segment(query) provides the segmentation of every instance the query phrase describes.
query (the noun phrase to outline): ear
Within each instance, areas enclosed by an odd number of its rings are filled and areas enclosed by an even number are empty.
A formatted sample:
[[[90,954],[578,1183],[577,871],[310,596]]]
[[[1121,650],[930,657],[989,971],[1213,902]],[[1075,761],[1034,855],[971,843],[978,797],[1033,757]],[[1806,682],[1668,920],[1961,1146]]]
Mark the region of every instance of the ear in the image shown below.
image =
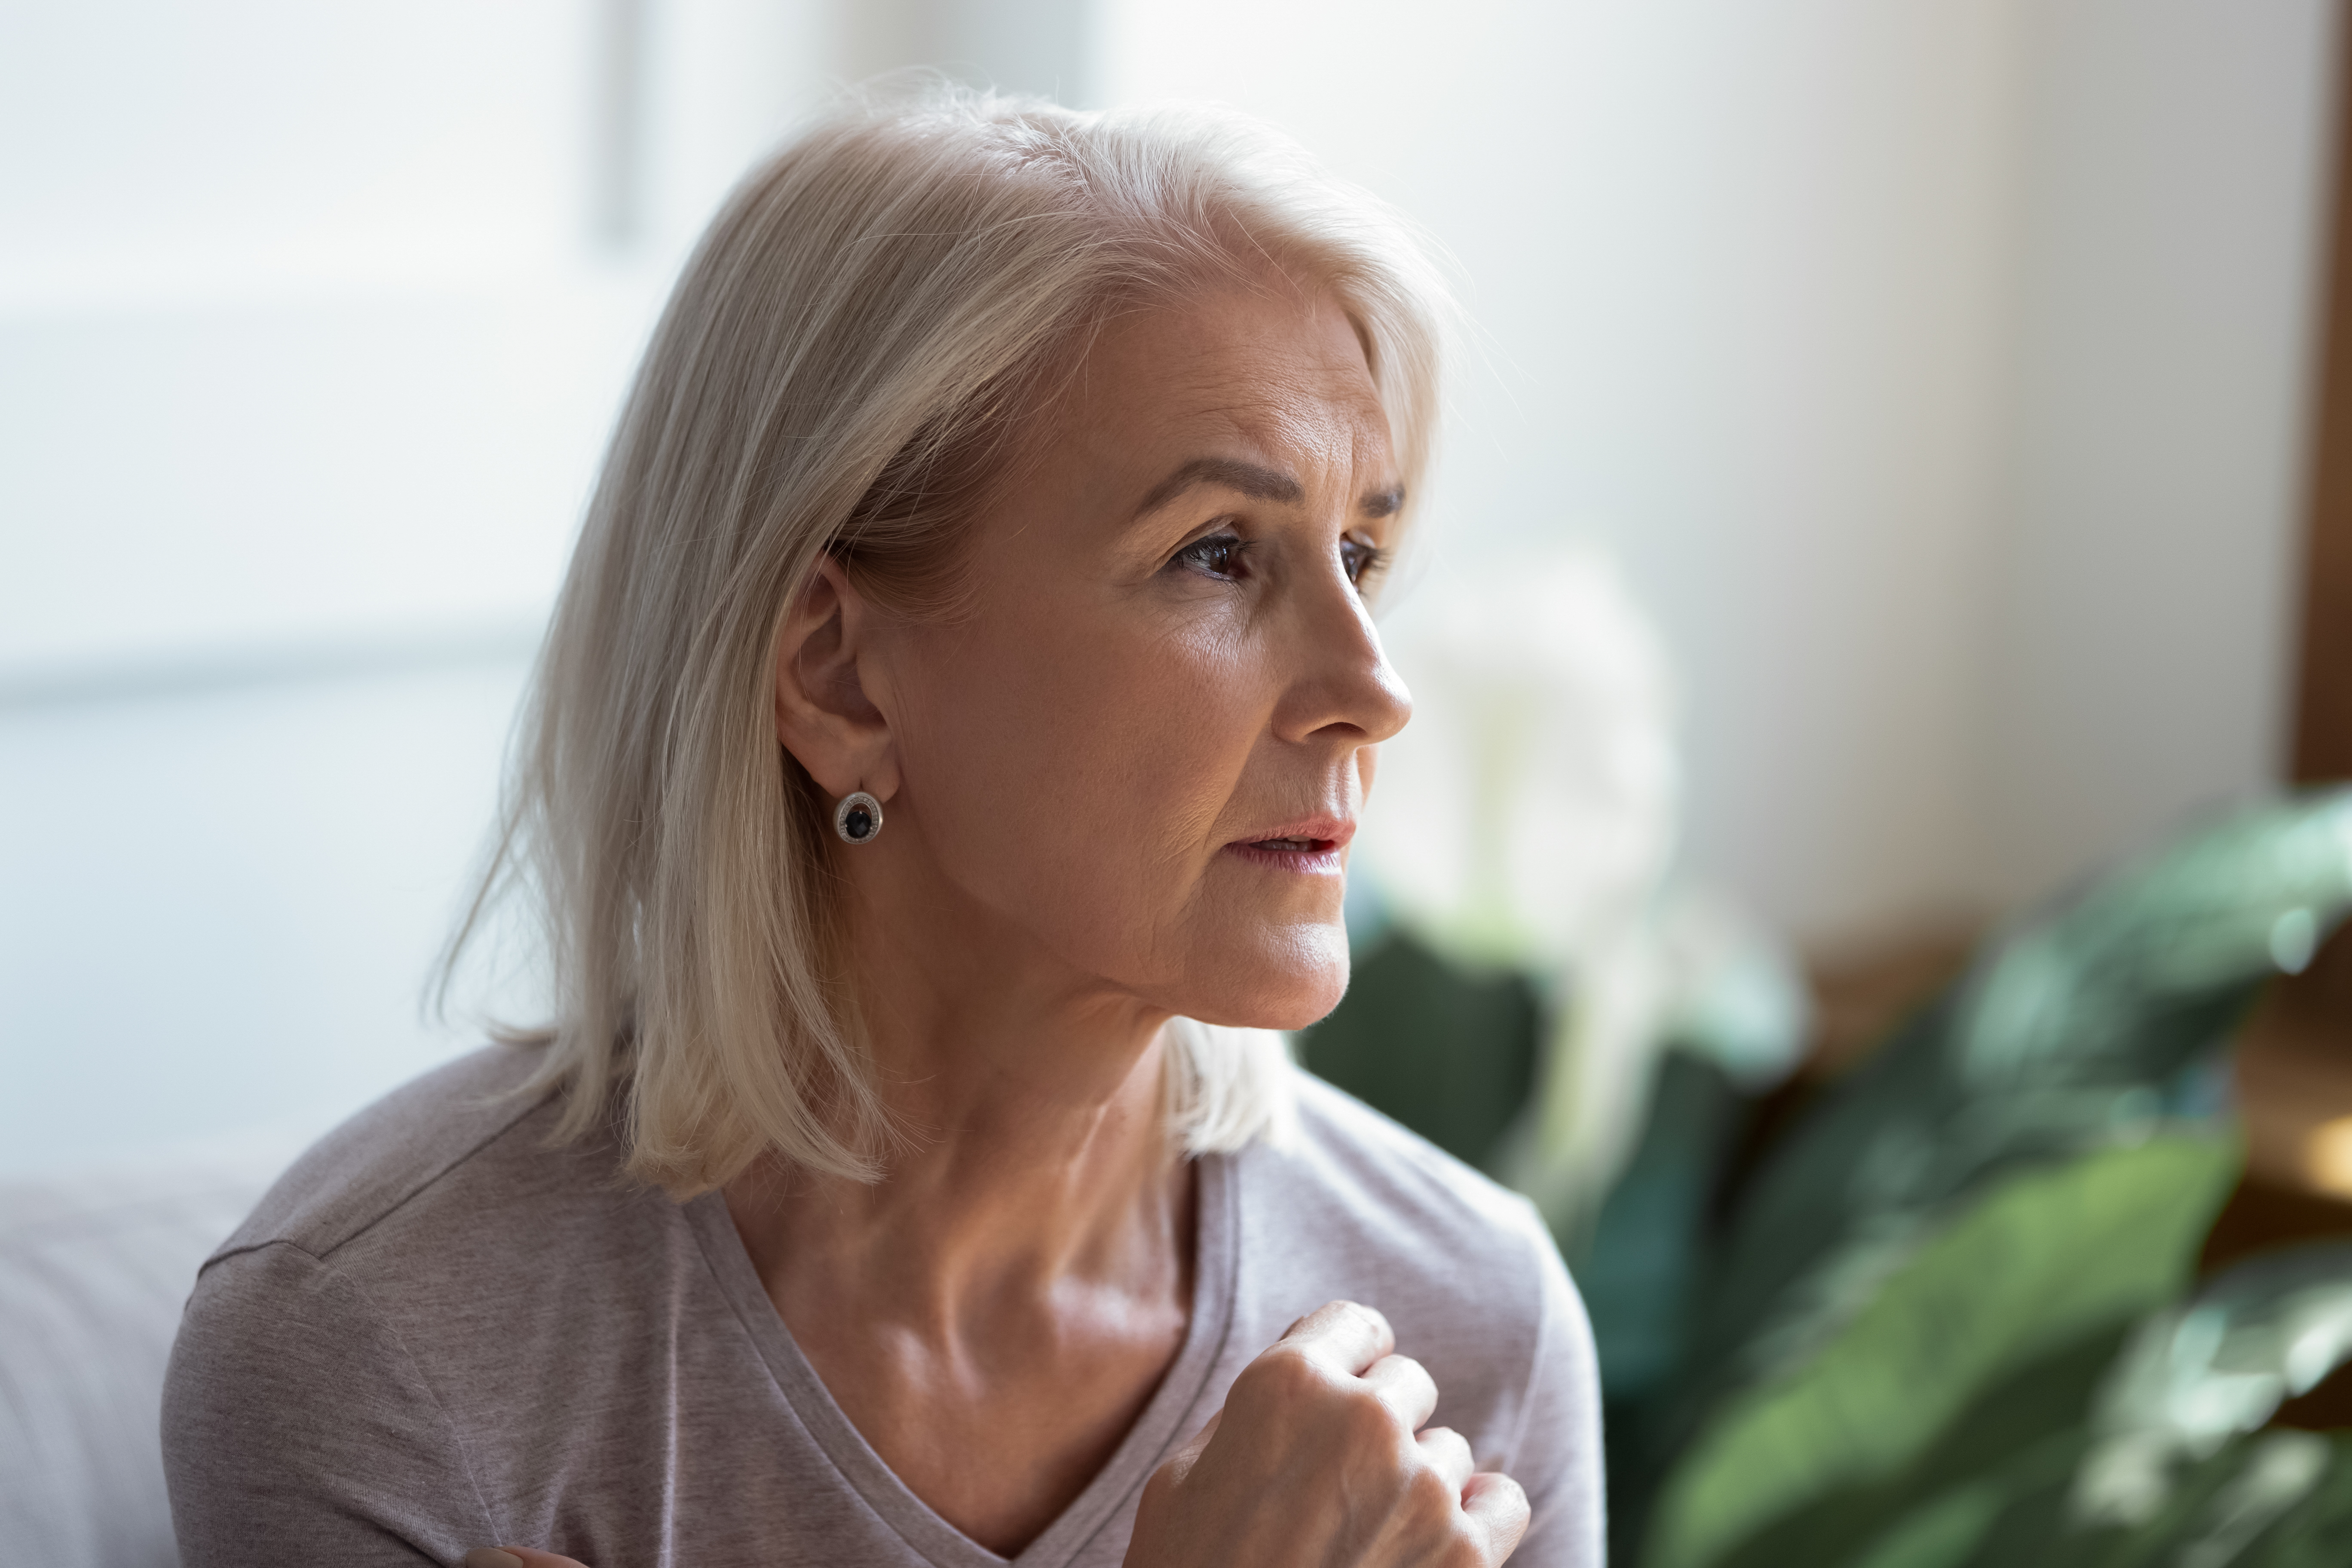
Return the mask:
[[[849,580],[837,561],[827,556],[792,605],[778,638],[774,671],[774,716],[777,738],[828,795],[837,797],[862,789],[887,802],[896,794],[899,783],[894,740],[888,720],[868,694],[877,637],[883,618]]]

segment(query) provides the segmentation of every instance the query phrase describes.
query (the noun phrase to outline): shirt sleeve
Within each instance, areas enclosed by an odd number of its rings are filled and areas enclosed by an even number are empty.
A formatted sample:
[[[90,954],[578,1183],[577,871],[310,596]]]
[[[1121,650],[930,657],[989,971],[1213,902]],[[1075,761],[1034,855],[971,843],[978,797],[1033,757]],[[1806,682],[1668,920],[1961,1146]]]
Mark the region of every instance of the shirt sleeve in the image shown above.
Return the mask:
[[[469,1547],[497,1543],[498,1536],[453,1425],[398,1336],[354,1283],[310,1252],[278,1240],[216,1260],[199,1278],[173,1347],[163,1405],[163,1446],[175,1531],[185,1567],[311,1561],[348,1568],[456,1563]]]
[[[1530,1223],[1536,1229],[1540,1286],[1540,1312],[1520,1426],[1509,1470],[1529,1496],[1530,1529],[1511,1560],[1514,1568],[1602,1568],[1605,1557],[1605,1512],[1599,1378],[1591,1330],[1583,1304],[1547,1230],[1529,1210]]]

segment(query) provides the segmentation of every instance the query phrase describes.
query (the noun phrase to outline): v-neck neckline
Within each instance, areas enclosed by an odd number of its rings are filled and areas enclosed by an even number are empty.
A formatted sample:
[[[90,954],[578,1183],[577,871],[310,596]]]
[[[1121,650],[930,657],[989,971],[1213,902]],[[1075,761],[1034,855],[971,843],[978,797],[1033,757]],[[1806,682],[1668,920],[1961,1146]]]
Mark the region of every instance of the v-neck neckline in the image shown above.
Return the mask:
[[[1190,1434],[1181,1425],[1200,1402],[1206,1378],[1220,1359],[1231,1326],[1236,1287],[1239,1226],[1233,1157],[1213,1153],[1194,1158],[1197,1179],[1194,1276],[1190,1317],[1183,1342],[1144,1409],[1109,1458],[1075,1500],[1017,1556],[1008,1560],[983,1547],[940,1517],[893,1472],[849,1420],[804,1355],[769,1297],[718,1190],[698,1195],[682,1206],[718,1280],[785,1399],[846,1484],[922,1558],[940,1568],[1064,1568],[1143,1484],[1166,1452]]]

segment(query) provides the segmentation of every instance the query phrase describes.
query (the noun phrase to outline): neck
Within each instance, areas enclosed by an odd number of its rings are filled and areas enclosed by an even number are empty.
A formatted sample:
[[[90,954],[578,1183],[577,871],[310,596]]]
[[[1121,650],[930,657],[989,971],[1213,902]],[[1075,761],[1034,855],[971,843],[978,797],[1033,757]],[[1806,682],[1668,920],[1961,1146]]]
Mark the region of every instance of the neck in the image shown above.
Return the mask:
[[[729,1207],[763,1284],[814,1371],[884,1462],[943,1517],[991,1549],[1012,1557],[1068,1506],[1116,1450],[1180,1351],[1192,1313],[1192,1173],[1165,1132],[1163,1010],[1073,967],[949,887],[916,887],[892,897],[889,856],[852,851],[848,954],[875,1082],[899,1137],[873,1184],[758,1168],[727,1188]]]
[[[898,1136],[880,1180],[868,1184],[760,1166],[728,1186],[729,1208],[780,1305],[803,1298],[813,1316],[842,1309],[844,1293],[883,1302],[903,1327],[955,1340],[965,1327],[1077,1286],[1162,1295],[1189,1272],[1190,1181],[1164,1128],[1165,1014],[1058,967],[975,910],[923,900],[937,915],[888,921],[893,940],[873,940],[882,921],[851,916],[860,1014],[876,1083]]]

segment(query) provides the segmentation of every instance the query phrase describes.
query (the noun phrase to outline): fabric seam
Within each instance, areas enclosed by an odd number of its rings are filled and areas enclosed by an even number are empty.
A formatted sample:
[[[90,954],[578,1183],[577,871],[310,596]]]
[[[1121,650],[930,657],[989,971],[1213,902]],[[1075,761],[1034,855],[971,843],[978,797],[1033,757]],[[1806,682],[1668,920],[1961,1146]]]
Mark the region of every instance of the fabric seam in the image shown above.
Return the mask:
[[[314,1250],[291,1236],[269,1235],[233,1247],[226,1246],[207,1258],[198,1270],[199,1279],[218,1262],[272,1245],[289,1245],[323,1264],[333,1255],[369,1234],[513,1131],[525,1120],[550,1102],[551,1091],[520,1108],[511,1118],[498,1125],[366,1220],[320,1250]]]

